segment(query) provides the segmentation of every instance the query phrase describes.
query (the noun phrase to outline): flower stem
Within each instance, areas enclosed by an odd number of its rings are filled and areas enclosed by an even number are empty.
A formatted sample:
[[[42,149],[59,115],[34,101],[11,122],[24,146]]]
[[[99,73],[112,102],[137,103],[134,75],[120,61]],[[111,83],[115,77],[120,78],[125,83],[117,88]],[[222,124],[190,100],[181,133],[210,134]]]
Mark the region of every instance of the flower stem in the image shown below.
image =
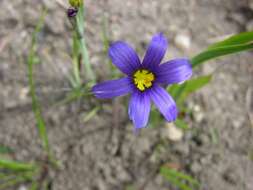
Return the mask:
[[[89,59],[89,55],[88,50],[86,45],[86,41],[84,35],[84,8],[83,3],[79,8],[78,14],[76,18],[76,31],[78,35],[79,44],[80,52],[82,56],[83,61],[82,62],[84,65],[87,77],[87,78],[93,82],[95,82],[96,78],[91,67],[91,65]]]
[[[31,46],[27,62],[28,66],[28,78],[30,90],[30,92],[32,100],[32,107],[35,117],[37,123],[37,127],[39,134],[40,137],[42,141],[42,145],[44,150],[47,154],[49,160],[53,165],[57,165],[57,161],[55,160],[50,148],[48,138],[46,126],[45,122],[43,118],[39,101],[37,99],[36,92],[35,83],[33,75],[34,72],[33,67],[35,63],[36,51],[37,39],[37,35],[40,31],[44,23],[45,18],[47,11],[48,10],[44,10],[42,15],[33,33],[32,38],[32,46]]]

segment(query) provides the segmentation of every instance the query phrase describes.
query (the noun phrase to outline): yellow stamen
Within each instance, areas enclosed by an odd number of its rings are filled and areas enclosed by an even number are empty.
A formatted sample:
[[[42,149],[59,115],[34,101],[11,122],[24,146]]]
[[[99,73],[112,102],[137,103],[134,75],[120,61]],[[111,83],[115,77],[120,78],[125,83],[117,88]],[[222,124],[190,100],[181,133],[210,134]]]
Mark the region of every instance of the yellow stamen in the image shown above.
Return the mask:
[[[133,77],[134,75],[134,82],[136,86],[140,91],[144,91],[146,88],[150,88],[152,85],[153,80],[154,82],[155,77],[153,73],[148,71],[149,70],[142,69],[144,70],[138,70],[134,73]]]

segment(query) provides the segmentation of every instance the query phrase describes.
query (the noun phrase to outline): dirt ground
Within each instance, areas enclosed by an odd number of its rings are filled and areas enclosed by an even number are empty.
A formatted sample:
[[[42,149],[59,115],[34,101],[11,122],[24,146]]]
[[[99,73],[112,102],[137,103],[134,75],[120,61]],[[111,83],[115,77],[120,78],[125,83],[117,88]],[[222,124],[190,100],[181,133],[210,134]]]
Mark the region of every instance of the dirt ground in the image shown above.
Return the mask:
[[[49,139],[56,156],[62,163],[61,171],[52,172],[52,190],[125,190],[129,185],[133,185],[135,189],[156,190],[175,189],[157,173],[160,163],[173,163],[179,165],[181,169],[201,182],[201,190],[253,190],[253,124],[249,117],[252,109],[249,104],[253,99],[253,59],[252,52],[232,56],[207,63],[195,72],[194,76],[213,73],[214,77],[210,84],[199,92],[191,96],[187,104],[193,111],[193,118],[188,120],[192,130],[185,132],[183,138],[179,141],[175,142],[167,140],[164,136],[165,131],[164,125],[143,129],[138,137],[132,133],[132,126],[128,119],[127,112],[123,104],[126,98],[119,98],[115,101],[101,101],[102,108],[97,115],[87,122],[83,122],[85,115],[97,104],[94,99],[90,100],[84,99],[75,103],[59,106],[53,106],[55,102],[61,100],[69,90],[68,77],[71,66],[71,60],[69,56],[71,49],[71,26],[66,16],[64,7],[55,1],[47,0],[0,0],[0,144],[12,147],[15,151],[15,158],[22,161],[40,160],[42,150],[36,129],[29,94],[26,64],[25,64],[31,40],[31,34],[40,14],[42,6],[48,6],[48,14],[45,25],[39,37],[39,42],[38,46],[41,63],[36,66],[37,93],[42,104],[43,112],[48,127]],[[104,53],[101,35],[103,19],[108,17],[111,40],[123,40],[132,44],[143,55],[145,48],[153,34],[159,32],[164,32],[171,42],[166,58],[179,57],[190,57],[201,51],[209,44],[227,35],[253,29],[253,4],[251,0],[148,0],[131,0],[127,1],[113,0],[85,0],[87,23],[86,27],[87,41],[90,53],[91,62],[98,75],[100,80],[109,79],[108,70],[105,65],[107,60]],[[178,35],[187,35],[191,40],[190,46],[184,49],[174,41]],[[154,149],[160,142],[162,138],[165,142],[158,156]]]

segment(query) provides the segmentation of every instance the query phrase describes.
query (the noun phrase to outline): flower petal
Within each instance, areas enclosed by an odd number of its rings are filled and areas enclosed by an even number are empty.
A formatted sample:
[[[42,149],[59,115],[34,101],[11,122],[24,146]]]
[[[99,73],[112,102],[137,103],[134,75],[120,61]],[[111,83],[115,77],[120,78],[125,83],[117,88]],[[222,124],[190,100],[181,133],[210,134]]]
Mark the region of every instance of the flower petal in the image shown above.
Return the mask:
[[[136,129],[142,128],[146,126],[148,122],[149,117],[150,109],[151,104],[149,95],[147,93],[143,93],[136,91],[132,94],[132,96],[130,100],[129,107],[128,111],[130,119],[132,120]]]
[[[122,72],[128,75],[132,75],[132,73],[140,67],[140,61],[138,56],[136,53],[129,45],[124,42],[119,41],[112,44],[109,49],[109,55],[114,65],[119,68]]]
[[[104,98],[102,99],[110,98],[127,94],[133,90],[131,82],[131,80],[127,77],[119,79],[113,80],[112,80],[100,83],[96,85],[92,88],[92,91],[97,98]]]
[[[177,110],[175,101],[172,98],[167,92],[166,90],[161,87],[157,85],[154,85],[150,91],[150,96],[152,100],[156,106],[168,122],[170,122],[176,120],[177,114]]]
[[[160,64],[166,52],[168,45],[168,43],[166,37],[161,33],[154,35],[148,48],[146,52],[146,54],[144,58],[143,63],[142,63],[144,68],[148,68],[151,70]]]
[[[192,73],[192,68],[189,60],[187,59],[175,59],[160,65],[156,72],[157,82],[165,84],[170,84],[179,83],[183,82],[191,77]]]

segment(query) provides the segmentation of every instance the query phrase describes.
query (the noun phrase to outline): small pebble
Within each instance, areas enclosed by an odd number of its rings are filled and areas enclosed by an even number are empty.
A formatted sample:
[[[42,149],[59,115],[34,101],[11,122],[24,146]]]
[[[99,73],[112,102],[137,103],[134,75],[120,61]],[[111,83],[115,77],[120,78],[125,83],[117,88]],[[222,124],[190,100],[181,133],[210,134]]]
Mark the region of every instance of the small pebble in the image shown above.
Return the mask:
[[[166,126],[166,135],[169,140],[174,141],[181,141],[183,137],[183,131],[175,126],[173,123],[167,123]]]
[[[190,48],[191,44],[191,40],[189,36],[184,34],[178,34],[177,36],[176,34],[175,41],[175,45],[179,48],[183,50],[188,50]]]
[[[197,173],[201,172],[202,168],[200,164],[198,162],[194,162],[191,166],[191,171],[195,173]]]
[[[20,95],[19,96],[20,100],[26,101],[28,98],[29,92],[29,88],[27,87],[23,87],[20,91]]]

